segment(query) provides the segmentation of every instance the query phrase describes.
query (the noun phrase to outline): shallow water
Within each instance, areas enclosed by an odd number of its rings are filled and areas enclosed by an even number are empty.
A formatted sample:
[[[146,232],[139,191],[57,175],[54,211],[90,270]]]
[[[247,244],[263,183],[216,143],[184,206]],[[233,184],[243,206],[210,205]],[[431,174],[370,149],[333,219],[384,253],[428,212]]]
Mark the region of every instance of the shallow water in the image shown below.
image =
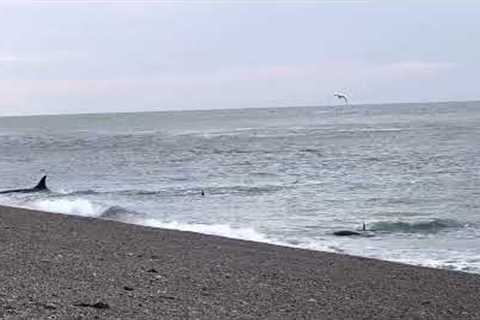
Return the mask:
[[[0,203],[72,214],[107,218],[153,226],[200,232],[313,249],[340,252],[403,262],[480,273],[480,103],[476,102],[442,103],[333,107],[113,114],[0,118],[0,189],[33,186],[45,171],[52,193],[0,195]],[[360,228],[364,220],[375,237],[341,238],[331,235],[334,230]]]

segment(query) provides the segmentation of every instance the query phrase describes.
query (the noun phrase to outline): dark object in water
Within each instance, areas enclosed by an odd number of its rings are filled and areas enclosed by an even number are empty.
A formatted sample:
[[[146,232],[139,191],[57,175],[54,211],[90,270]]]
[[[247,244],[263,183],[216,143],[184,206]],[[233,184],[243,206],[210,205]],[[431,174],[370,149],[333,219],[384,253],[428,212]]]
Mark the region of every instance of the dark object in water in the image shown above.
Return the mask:
[[[87,307],[99,309],[109,309],[110,307],[107,303],[100,301],[99,301],[95,303],[80,303],[74,304],[74,306],[81,307]]]
[[[49,190],[46,184],[46,180],[47,176],[43,176],[36,186],[32,188],[20,189],[16,189],[0,191],[0,194],[15,193],[25,193],[40,192],[49,191]]]
[[[338,236],[361,236],[362,234],[362,233],[354,231],[348,230],[339,230],[341,231],[337,231],[333,232],[333,235]]]
[[[201,196],[205,196],[205,194],[204,190],[201,190]]]
[[[361,231],[343,230],[341,230],[333,232],[333,235],[338,236],[357,236],[372,237],[373,235],[372,233],[368,232],[367,233],[366,225],[367,224],[363,223]]]

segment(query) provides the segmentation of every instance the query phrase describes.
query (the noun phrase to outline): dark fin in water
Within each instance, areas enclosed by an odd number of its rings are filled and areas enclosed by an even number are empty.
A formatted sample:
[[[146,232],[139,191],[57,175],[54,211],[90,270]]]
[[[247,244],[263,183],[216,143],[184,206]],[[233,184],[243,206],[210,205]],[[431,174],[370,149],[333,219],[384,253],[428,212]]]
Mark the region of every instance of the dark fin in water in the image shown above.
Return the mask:
[[[40,190],[48,190],[46,183],[46,180],[47,176],[43,176],[36,186],[33,189],[37,191]]]
[[[36,186],[32,188],[24,189],[18,189],[6,190],[0,191],[0,194],[19,193],[27,193],[38,192],[49,191],[49,190],[46,184],[46,180],[47,176],[43,176]]]

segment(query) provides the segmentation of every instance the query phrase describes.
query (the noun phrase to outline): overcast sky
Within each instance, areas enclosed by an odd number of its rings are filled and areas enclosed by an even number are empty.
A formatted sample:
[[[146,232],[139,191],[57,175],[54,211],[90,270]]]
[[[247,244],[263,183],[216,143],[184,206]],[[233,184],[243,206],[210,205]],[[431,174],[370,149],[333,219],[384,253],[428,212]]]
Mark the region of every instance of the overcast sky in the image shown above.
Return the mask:
[[[332,95],[336,91],[346,92],[354,103],[370,103],[480,99],[480,50],[480,4],[465,1],[410,3],[398,0],[396,5],[389,2],[349,1],[340,2],[286,1],[203,1],[199,2],[159,1],[46,1],[0,0],[0,115],[21,114],[203,109],[219,108],[332,105],[338,103]]]

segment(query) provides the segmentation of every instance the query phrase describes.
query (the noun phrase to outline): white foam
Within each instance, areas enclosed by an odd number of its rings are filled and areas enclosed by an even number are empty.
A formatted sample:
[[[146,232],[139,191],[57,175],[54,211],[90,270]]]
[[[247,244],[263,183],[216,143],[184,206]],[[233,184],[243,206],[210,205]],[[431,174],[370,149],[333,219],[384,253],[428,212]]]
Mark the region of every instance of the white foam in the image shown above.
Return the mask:
[[[183,223],[175,221],[164,222],[154,219],[149,218],[145,219],[139,219],[133,223],[142,225],[160,228],[187,231],[220,236],[236,239],[240,239],[259,242],[271,243],[272,241],[264,235],[253,228],[243,227],[235,227],[225,224],[216,224],[208,225],[210,224]]]
[[[163,222],[159,220],[151,218],[145,219],[138,219],[129,222],[136,224],[153,227],[167,229],[193,232],[212,235],[220,236],[228,238],[245,240],[257,242],[266,243],[288,247],[314,250],[319,251],[340,252],[341,250],[333,245],[331,241],[319,240],[298,241],[294,243],[271,238],[251,227],[236,227],[226,224],[210,224],[188,223],[184,223],[176,221]]]
[[[170,221],[166,222],[152,218],[137,218],[133,219],[128,219],[128,222],[141,225],[160,228],[194,232],[220,236],[236,239],[241,239],[259,242],[274,243],[264,235],[253,228],[243,227],[233,227],[227,224],[212,224],[186,223],[175,221]],[[50,212],[89,217],[100,217],[108,208],[104,206],[86,199],[78,198],[74,199],[51,199],[37,200],[25,203],[21,206],[33,209]]]
[[[74,215],[92,217],[99,217],[106,208],[102,206],[86,199],[54,199],[36,200],[25,204],[24,206],[34,209],[51,212],[61,213],[70,215]]]

